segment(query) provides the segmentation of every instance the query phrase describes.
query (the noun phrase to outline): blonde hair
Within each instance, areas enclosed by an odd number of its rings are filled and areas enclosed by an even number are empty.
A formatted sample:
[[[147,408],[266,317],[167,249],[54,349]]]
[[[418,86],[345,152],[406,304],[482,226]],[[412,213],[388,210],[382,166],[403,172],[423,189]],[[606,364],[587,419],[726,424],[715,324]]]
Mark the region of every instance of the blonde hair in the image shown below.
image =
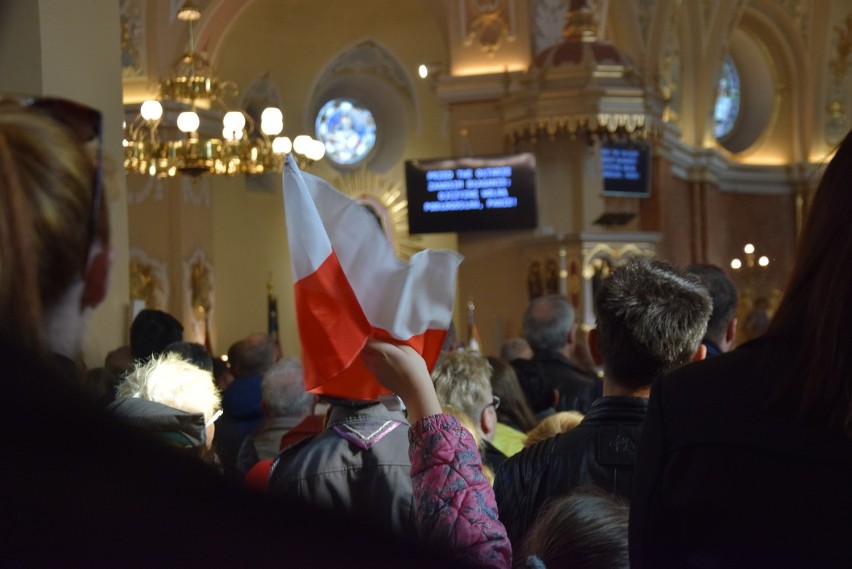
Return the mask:
[[[491,366],[483,356],[470,352],[453,351],[444,354],[438,362],[432,373],[432,377],[438,399],[442,406],[453,406],[465,413],[474,423],[478,424],[483,410],[491,403],[493,395],[490,380],[492,370]]]
[[[211,373],[200,368],[181,358],[178,354],[168,353],[139,364],[127,375],[117,389],[117,398],[139,398],[160,403],[188,413],[202,413],[208,423],[221,406],[220,394],[214,383]]]
[[[19,338],[26,347],[45,350],[42,328],[43,314],[57,303],[85,268],[89,253],[88,230],[92,209],[95,168],[83,144],[75,141],[68,130],[55,120],[10,101],[0,101],[0,315],[0,333]],[[104,200],[102,200],[96,236],[105,244],[108,240],[108,226]]]
[[[524,447],[529,447],[536,443],[559,434],[569,431],[578,426],[584,417],[584,415],[576,411],[564,411],[553,414],[541,421],[537,426],[528,432],[524,443]]]

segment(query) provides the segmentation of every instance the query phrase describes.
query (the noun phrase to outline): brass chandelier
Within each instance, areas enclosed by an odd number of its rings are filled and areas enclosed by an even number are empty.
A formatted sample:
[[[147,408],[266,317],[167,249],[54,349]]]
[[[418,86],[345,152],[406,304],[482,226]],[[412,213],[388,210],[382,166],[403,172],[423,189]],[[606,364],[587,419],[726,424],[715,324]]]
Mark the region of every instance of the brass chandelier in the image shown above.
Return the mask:
[[[221,80],[206,58],[195,51],[193,25],[201,16],[201,11],[190,1],[186,1],[176,15],[179,20],[189,22],[189,50],[159,82],[159,100],[145,100],[133,121],[124,126],[125,172],[168,178],[180,174],[195,176],[205,174],[230,175],[281,172],[285,156],[292,152],[303,170],[325,155],[324,143],[305,135],[298,136],[292,141],[281,134],[283,130],[283,115],[280,109],[271,106],[262,111],[260,125],[242,111],[228,111],[223,99],[238,92],[233,82]],[[200,132],[201,122],[199,112],[217,115],[205,110],[214,107],[224,109],[221,136],[204,137]],[[164,121],[164,114],[177,117],[174,126]]]

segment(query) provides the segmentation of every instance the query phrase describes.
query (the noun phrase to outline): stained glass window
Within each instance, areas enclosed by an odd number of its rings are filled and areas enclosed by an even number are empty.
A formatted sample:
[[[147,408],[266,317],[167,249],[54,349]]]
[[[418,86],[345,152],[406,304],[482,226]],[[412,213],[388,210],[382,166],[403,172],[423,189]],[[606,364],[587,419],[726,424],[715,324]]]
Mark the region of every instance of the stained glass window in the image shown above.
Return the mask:
[[[317,138],[325,144],[326,156],[338,164],[347,165],[356,164],[366,158],[373,149],[376,142],[376,125],[372,113],[366,107],[351,99],[334,99],[327,102],[320,110],[317,117],[315,127]]]
[[[722,138],[730,133],[736,121],[740,108],[740,78],[735,64],[730,55],[726,55],[723,61],[722,70],[718,86],[718,92],[714,109],[714,134],[717,139]]]

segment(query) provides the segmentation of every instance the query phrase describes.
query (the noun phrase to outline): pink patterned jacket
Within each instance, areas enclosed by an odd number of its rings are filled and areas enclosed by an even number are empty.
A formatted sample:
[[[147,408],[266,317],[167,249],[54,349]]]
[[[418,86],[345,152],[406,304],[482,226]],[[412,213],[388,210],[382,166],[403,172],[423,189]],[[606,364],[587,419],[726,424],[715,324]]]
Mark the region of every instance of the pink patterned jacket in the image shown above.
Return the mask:
[[[421,539],[445,550],[465,561],[477,566],[511,568],[512,550],[503,524],[499,521],[495,497],[492,488],[481,472],[481,458],[472,435],[450,415],[442,414],[424,418],[411,427],[409,432],[411,471],[415,504],[416,525]]]

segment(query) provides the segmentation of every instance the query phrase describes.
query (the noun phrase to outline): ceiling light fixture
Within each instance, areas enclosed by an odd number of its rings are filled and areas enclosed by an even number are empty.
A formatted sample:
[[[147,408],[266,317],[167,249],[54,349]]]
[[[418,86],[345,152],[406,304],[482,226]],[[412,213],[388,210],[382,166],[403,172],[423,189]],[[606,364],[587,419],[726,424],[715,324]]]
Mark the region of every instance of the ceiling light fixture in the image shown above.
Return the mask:
[[[325,155],[324,144],[307,135],[299,135],[292,141],[281,134],[284,129],[282,111],[271,106],[262,112],[259,126],[246,113],[227,109],[224,98],[237,95],[235,83],[221,80],[207,59],[196,51],[193,25],[201,16],[201,10],[191,1],[185,1],[176,17],[189,25],[189,49],[159,82],[159,100],[148,100],[141,104],[138,115],[125,127],[125,172],[165,177],[181,174],[196,176],[204,174],[231,175],[282,171],[285,155],[293,152],[300,167],[305,169]],[[221,133],[217,132],[208,137],[203,135],[200,112],[207,117],[221,115],[213,107],[224,111]],[[175,122],[173,126],[164,120],[164,115]]]

